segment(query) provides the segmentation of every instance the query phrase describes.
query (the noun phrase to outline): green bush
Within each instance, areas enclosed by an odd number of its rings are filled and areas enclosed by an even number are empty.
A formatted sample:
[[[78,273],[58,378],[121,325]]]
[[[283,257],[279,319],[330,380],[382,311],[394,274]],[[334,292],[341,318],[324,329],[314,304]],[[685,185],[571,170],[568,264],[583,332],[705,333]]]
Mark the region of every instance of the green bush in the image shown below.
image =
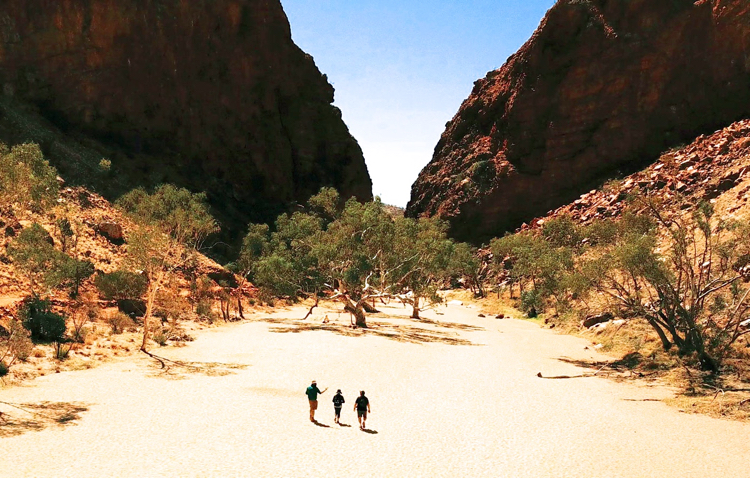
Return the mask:
[[[16,320],[12,320],[10,323],[10,336],[8,339],[7,346],[10,352],[20,361],[25,362],[30,356],[34,346],[31,340],[29,331],[25,329],[20,321]]]
[[[201,300],[197,303],[195,311],[198,316],[204,318],[210,318],[213,314],[211,301],[205,299]]]
[[[118,312],[113,315],[107,318],[107,322],[110,326],[113,334],[120,334],[126,331],[127,329],[135,326],[135,323],[128,315],[121,312]]]
[[[528,290],[521,293],[521,310],[530,318],[536,317],[539,313],[544,311],[544,305],[542,295],[536,290]]]
[[[170,337],[170,334],[168,330],[164,328],[160,328],[153,333],[152,338],[159,346],[166,346],[167,343]]]
[[[5,376],[8,374],[9,370],[8,366],[5,363],[1,362],[0,363],[0,378]]]
[[[147,278],[139,274],[123,270],[119,270],[108,274],[98,274],[94,280],[94,284],[106,300],[117,300],[138,299],[146,292],[147,284]]]
[[[19,311],[19,315],[25,328],[31,333],[32,340],[36,342],[56,342],[63,339],[66,329],[66,325],[65,318],[58,314],[52,313],[49,301],[34,297],[24,301]]]

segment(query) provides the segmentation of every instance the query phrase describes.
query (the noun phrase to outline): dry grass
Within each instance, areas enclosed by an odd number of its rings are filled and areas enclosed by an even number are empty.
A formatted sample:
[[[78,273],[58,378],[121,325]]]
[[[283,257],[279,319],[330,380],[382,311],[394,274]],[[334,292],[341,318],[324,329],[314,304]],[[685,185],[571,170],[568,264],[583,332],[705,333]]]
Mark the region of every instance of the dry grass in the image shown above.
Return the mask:
[[[576,365],[604,372],[597,374],[617,380],[641,380],[656,381],[677,391],[675,397],[665,402],[685,412],[743,421],[750,421],[750,344],[746,341],[736,344],[734,358],[726,361],[726,371],[721,377],[717,378],[686,365],[690,360],[679,357],[675,350],[665,352],[657,335],[645,320],[632,319],[624,322],[613,321],[602,327],[587,329],[579,325],[588,312],[579,309],[567,311],[559,315],[547,312],[532,320],[559,332],[588,339],[592,342],[592,348],[618,358],[608,362],[583,362]],[[475,299],[470,291],[451,291],[446,294],[447,300],[458,300],[476,305],[488,315],[503,314],[507,317],[528,319],[514,307],[517,301],[510,298],[507,292],[503,295],[491,294],[485,299]]]
[[[676,408],[685,413],[708,415],[715,418],[719,418],[750,422],[750,402],[747,402],[748,397],[747,393],[726,392],[712,395],[693,396],[687,395],[680,395],[674,398],[665,400],[666,403]]]

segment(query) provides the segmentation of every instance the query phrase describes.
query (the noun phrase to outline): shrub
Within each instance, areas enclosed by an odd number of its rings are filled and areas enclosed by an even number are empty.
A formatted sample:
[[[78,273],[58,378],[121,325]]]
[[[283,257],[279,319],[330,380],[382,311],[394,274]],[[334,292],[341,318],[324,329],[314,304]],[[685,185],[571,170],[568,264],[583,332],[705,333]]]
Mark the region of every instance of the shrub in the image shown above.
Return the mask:
[[[87,261],[79,261],[54,248],[54,241],[47,231],[39,224],[35,223],[23,230],[13,242],[7,248],[8,254],[19,269],[27,273],[31,281],[33,292],[35,283],[42,283],[50,288],[55,288],[63,285],[72,287],[76,295],[81,281],[93,274],[94,270],[93,264]]]
[[[147,286],[147,278],[143,275],[132,272],[121,270],[106,274],[98,274],[94,280],[94,284],[106,300],[112,300],[135,299],[140,298],[145,293]]]
[[[57,171],[44,158],[41,150],[37,144],[23,144],[8,148],[6,144],[0,143],[0,207],[7,209],[22,206],[30,206],[34,209],[44,209],[53,204],[58,192]]]
[[[170,334],[168,329],[164,328],[161,328],[154,331],[152,338],[159,346],[165,346],[170,338]]]
[[[55,351],[55,358],[60,361],[66,360],[68,357],[73,344],[69,343],[58,341],[54,343]]]
[[[7,375],[9,371],[9,367],[5,364],[6,363],[0,362],[0,377],[3,377]]]
[[[34,346],[31,340],[29,331],[25,329],[20,321],[16,320],[12,320],[10,323],[10,335],[8,339],[7,346],[8,351],[18,359],[24,362],[28,359],[32,352]]]
[[[32,340],[39,342],[51,342],[60,341],[64,336],[66,329],[65,318],[52,312],[49,301],[40,299],[36,297],[33,297],[24,301],[19,310],[19,315],[25,328],[31,333]]]
[[[195,311],[198,316],[202,318],[209,318],[213,315],[212,306],[210,300],[205,300],[205,299],[198,302],[197,306]]]
[[[127,330],[127,329],[135,326],[134,321],[127,315],[119,311],[108,318],[107,321],[108,324],[111,328],[113,334],[120,334]]]
[[[521,309],[530,318],[537,317],[538,313],[543,312],[544,308],[542,295],[536,289],[523,291],[521,295]]]

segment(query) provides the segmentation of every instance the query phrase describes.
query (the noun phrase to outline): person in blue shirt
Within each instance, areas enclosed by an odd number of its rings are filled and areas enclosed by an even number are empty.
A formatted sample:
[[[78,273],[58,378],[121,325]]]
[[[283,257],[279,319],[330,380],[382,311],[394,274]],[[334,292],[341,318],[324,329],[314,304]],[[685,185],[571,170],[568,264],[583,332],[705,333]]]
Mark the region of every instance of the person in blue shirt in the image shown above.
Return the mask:
[[[322,391],[318,389],[317,385],[315,380],[313,380],[310,386],[306,390],[306,394],[308,398],[310,407],[310,421],[315,423],[315,412],[317,409],[318,404],[317,399],[317,394],[323,394],[328,388]]]

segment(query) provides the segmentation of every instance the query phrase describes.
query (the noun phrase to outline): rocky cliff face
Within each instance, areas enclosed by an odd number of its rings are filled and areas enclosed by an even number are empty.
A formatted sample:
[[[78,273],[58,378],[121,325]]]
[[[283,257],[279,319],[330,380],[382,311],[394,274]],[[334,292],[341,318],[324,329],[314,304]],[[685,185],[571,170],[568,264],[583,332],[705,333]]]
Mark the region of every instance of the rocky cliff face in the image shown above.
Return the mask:
[[[550,10],[531,39],[499,69],[476,82],[474,90],[451,121],[436,148],[434,157],[413,186],[407,215],[440,215],[451,220],[455,236],[479,242],[517,227],[524,222],[571,201],[608,178],[632,172],[657,159],[661,151],[750,115],[750,4],[744,0],[679,0],[663,1],[561,0]]]
[[[250,220],[270,219],[292,202],[303,201],[323,185],[336,186],[343,195],[371,199],[371,184],[361,150],[342,121],[340,111],[332,105],[334,90],[309,57],[292,43],[289,23],[278,0],[4,0],[0,6],[0,133],[9,141],[32,140],[40,142],[45,152],[66,178],[85,183],[98,182],[97,188],[112,196],[132,186],[171,182],[205,192],[225,224],[238,230]],[[97,171],[96,164],[106,154],[113,163],[110,173]]]

